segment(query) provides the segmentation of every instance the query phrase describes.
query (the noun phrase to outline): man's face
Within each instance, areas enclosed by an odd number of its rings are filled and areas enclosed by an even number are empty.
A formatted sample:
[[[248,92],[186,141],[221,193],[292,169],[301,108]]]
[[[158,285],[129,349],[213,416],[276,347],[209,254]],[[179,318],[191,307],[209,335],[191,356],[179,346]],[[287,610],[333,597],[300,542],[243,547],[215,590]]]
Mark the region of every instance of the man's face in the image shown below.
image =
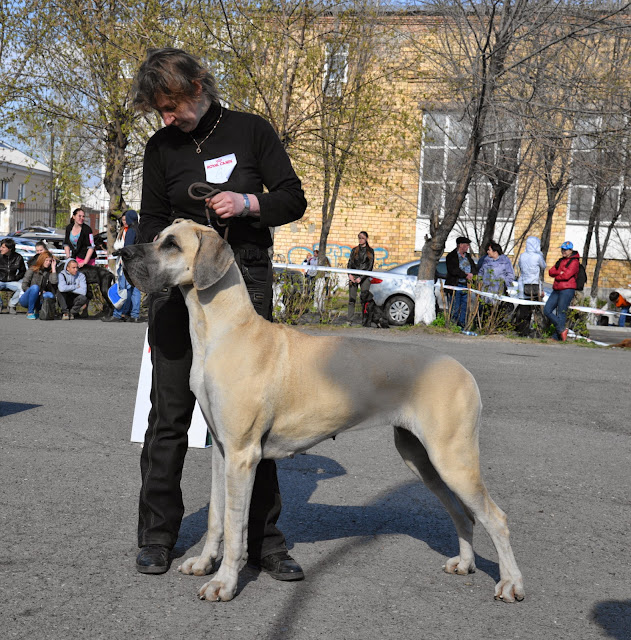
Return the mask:
[[[5,244],[1,244],[0,247],[0,254],[2,255],[6,255],[10,252],[8,248]]]
[[[78,271],[78,267],[77,263],[73,261],[73,262],[68,263],[67,267],[66,268],[67,272],[71,274],[72,275],[76,275],[77,271]]]
[[[458,252],[462,255],[463,255],[468,252],[469,248],[470,248],[470,244],[466,243],[462,243],[458,245]]]
[[[183,99],[178,102],[174,101],[171,97],[161,95],[156,98],[156,108],[166,126],[172,125],[184,132],[192,132],[197,126],[202,116],[205,112],[207,108],[207,101],[200,98]]]
[[[571,256],[573,251],[572,249],[562,249],[561,251],[563,258],[567,258]]]
[[[41,245],[36,245],[35,250],[36,254],[38,254],[38,255],[44,252],[45,251],[45,247]]]

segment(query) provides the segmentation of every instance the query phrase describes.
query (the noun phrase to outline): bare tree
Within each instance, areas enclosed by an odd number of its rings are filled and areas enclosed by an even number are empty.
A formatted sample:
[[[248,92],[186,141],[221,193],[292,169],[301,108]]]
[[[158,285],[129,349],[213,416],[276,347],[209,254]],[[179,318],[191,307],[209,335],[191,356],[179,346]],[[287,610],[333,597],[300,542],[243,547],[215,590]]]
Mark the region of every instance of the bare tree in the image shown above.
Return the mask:
[[[339,199],[352,187],[358,189],[381,182],[384,175],[382,168],[389,158],[385,142],[396,127],[391,103],[387,103],[387,77],[399,62],[386,55],[388,34],[392,29],[370,0],[346,2],[335,0],[302,1],[294,0],[274,0],[265,3],[219,0],[218,4],[204,1],[197,6],[198,18],[206,27],[201,33],[187,35],[189,45],[197,47],[195,37],[211,45],[207,49],[225,98],[234,107],[261,114],[274,126],[300,174],[317,185],[321,215],[320,260],[324,264],[328,236]]]
[[[430,322],[434,315],[433,288],[431,284],[436,263],[443,252],[448,236],[458,221],[480,158],[480,151],[489,135],[489,114],[502,111],[509,115],[524,98],[524,74],[537,56],[555,56],[562,45],[571,38],[575,41],[588,36],[607,22],[608,17],[621,11],[625,7],[616,7],[616,11],[608,13],[582,12],[569,4],[550,0],[534,1],[517,0],[504,2],[488,0],[478,2],[454,1],[423,2],[424,7],[431,6],[442,16],[436,46],[423,48],[423,56],[429,55],[435,68],[445,74],[448,89],[459,98],[469,117],[471,128],[465,151],[452,188],[448,191],[442,219],[430,221],[430,228],[423,247],[419,275],[416,305],[416,322]]]
[[[143,130],[141,117],[131,105],[131,82],[135,71],[149,46],[161,46],[172,40],[165,35],[164,24],[177,26],[177,20],[168,21],[171,4],[160,0],[114,0],[105,4],[97,1],[67,0],[63,2],[40,0],[33,11],[30,27],[30,40],[37,43],[36,52],[27,66],[35,84],[30,98],[23,109],[37,112],[42,120],[48,119],[74,132],[82,138],[82,144],[75,144],[82,152],[82,161],[89,165],[104,166],[103,181],[109,196],[108,219],[112,222],[115,212],[126,208],[121,187],[128,162],[128,148],[134,137]],[[110,223],[109,236],[114,232]]]

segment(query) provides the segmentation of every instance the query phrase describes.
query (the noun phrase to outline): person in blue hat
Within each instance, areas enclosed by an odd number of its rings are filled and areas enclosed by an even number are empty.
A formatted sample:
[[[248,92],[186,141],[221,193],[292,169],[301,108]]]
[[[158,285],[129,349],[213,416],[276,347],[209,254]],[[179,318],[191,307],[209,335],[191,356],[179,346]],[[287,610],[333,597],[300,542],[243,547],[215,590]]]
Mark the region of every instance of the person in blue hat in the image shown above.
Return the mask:
[[[544,313],[554,326],[556,330],[553,339],[563,341],[567,339],[568,330],[565,326],[567,310],[573,299],[577,285],[576,278],[579,272],[580,257],[577,251],[573,250],[573,242],[565,241],[560,247],[562,256],[549,271],[549,275],[554,278],[553,291],[548,299],[544,308]]]

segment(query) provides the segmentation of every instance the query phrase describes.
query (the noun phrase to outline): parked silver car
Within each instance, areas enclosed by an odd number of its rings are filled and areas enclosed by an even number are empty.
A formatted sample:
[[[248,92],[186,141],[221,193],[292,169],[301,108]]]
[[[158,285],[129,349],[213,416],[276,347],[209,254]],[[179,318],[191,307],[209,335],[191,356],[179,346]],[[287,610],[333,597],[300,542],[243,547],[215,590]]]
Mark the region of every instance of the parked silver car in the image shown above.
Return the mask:
[[[414,294],[415,280],[403,277],[399,279],[393,278],[382,278],[372,277],[370,290],[374,297],[375,303],[383,308],[390,325],[402,326],[414,320]],[[399,274],[403,276],[413,276],[417,278],[420,258],[389,269],[388,274]],[[440,289],[440,281],[444,281],[447,274],[445,258],[441,258],[436,267],[435,275],[436,287]],[[438,308],[442,308],[442,295],[436,295]]]
[[[400,326],[413,321],[414,315],[414,293],[415,281],[407,278],[396,279],[392,278],[381,279],[374,277],[371,281],[371,286],[370,290],[373,294],[375,303],[383,308],[390,324]],[[442,257],[436,267],[434,278],[437,310],[443,310],[444,302],[441,292],[441,286],[444,282],[447,275],[446,258]],[[417,277],[420,258],[389,269],[386,273],[398,274]],[[512,297],[518,297],[518,288],[516,280],[506,293]],[[552,290],[552,286],[544,282],[544,295],[543,302],[546,302]]]

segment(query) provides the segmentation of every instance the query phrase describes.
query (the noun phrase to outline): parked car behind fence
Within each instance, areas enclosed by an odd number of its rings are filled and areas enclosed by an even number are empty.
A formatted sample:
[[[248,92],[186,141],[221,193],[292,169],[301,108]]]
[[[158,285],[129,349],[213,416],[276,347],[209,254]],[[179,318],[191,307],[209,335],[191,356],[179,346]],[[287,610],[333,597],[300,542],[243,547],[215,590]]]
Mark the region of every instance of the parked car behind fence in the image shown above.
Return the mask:
[[[375,303],[382,307],[391,325],[401,326],[413,321],[414,315],[414,296],[415,280],[404,276],[418,277],[420,258],[389,269],[385,273],[402,275],[401,278],[381,278],[375,277],[371,278],[371,286],[370,290],[373,294]],[[444,301],[441,289],[447,275],[446,258],[442,257],[437,264],[434,276],[437,311],[443,309]],[[518,297],[518,289],[516,280],[508,290],[507,295],[514,298]],[[544,283],[544,303],[552,292],[552,285]]]

